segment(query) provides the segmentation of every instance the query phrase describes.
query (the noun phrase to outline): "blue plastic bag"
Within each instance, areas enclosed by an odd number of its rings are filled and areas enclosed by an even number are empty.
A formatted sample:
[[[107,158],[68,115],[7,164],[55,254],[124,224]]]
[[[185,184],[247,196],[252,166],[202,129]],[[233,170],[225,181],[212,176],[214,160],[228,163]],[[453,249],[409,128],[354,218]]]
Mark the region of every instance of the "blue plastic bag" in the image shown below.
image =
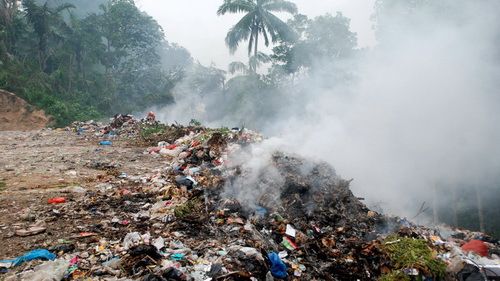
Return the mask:
[[[99,144],[102,146],[108,146],[112,145],[112,142],[110,141],[101,141]]]
[[[24,255],[11,260],[1,260],[0,263],[11,263],[11,266],[18,266],[24,263],[25,262],[38,259],[47,260],[52,260],[56,259],[56,255],[47,250],[43,249],[37,249],[26,253]]]
[[[181,253],[174,253],[176,254],[172,254],[171,257],[172,260],[179,261],[183,260],[185,257],[185,255]]]
[[[283,262],[277,253],[273,252],[268,253],[268,255],[271,265],[271,272],[273,276],[273,277],[277,278],[282,279],[286,278],[288,275],[287,271],[287,267]]]

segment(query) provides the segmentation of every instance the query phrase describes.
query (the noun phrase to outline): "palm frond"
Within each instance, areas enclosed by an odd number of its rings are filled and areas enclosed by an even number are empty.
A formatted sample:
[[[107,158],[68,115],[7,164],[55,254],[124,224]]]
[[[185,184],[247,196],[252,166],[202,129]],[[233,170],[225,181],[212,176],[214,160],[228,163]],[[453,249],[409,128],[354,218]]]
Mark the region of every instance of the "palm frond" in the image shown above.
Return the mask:
[[[252,27],[254,20],[255,16],[255,12],[250,12],[243,17],[236,25],[231,28],[227,35],[225,40],[227,45],[230,50],[230,52],[234,54],[238,47],[240,42],[245,40],[251,35]]]
[[[228,71],[232,74],[234,74],[238,72],[245,73],[249,72],[248,71],[248,67],[242,62],[237,61],[230,63],[228,67]]]
[[[227,13],[252,12],[255,8],[255,2],[251,0],[224,0],[224,3],[218,8],[217,15],[223,15]]]
[[[271,61],[271,57],[268,55],[262,52],[258,52],[257,55],[258,56],[253,56],[258,62],[263,63],[267,63]]]
[[[262,15],[262,24],[267,30],[271,36],[272,43],[279,41],[277,40],[291,41],[295,40],[297,35],[292,28],[291,28],[284,22],[276,16],[271,13],[266,11]]]
[[[264,8],[269,11],[282,12],[287,12],[291,14],[295,14],[299,11],[295,3],[289,1],[283,0],[270,0],[263,4],[263,8]]]
[[[249,64],[250,70],[255,71],[256,71],[257,68],[264,63],[267,63],[271,61],[271,57],[268,55],[264,53],[260,52],[258,52],[257,55],[254,55],[249,58]]]
[[[54,9],[54,12],[57,14],[65,10],[74,9],[76,8],[73,4],[67,3],[63,4],[62,4],[58,6]]]

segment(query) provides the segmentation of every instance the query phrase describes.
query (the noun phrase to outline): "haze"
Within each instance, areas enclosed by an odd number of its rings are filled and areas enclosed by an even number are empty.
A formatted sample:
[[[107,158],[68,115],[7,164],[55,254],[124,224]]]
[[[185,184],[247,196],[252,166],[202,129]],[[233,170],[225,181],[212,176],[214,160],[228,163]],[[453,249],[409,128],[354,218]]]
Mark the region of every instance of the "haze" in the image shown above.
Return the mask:
[[[156,19],[163,28],[169,41],[175,42],[185,47],[190,51],[194,58],[204,64],[214,63],[218,68],[226,68],[229,63],[236,60],[243,61],[247,60],[245,48],[240,48],[234,56],[230,55],[228,50],[224,43],[224,39],[228,30],[236,23],[241,16],[232,14],[218,17],[216,12],[222,1],[216,0],[171,0],[167,1],[149,0],[138,0],[138,6]],[[338,10],[351,19],[351,29],[358,34],[358,42],[361,47],[373,45],[375,38],[370,17],[373,12],[374,0],[297,0],[296,3],[301,13],[311,17],[322,15],[326,13],[335,14]]]

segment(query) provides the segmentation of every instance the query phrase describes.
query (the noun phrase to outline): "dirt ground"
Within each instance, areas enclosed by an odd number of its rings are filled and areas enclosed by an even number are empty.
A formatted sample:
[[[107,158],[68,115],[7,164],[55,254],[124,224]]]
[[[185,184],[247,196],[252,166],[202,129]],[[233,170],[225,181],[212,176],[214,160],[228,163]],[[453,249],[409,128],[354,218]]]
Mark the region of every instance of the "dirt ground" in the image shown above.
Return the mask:
[[[133,147],[123,142],[114,142],[113,146],[107,147],[99,146],[97,140],[90,140],[69,131],[44,129],[38,131],[18,132],[0,131],[0,259],[15,257],[29,250],[39,247],[43,248],[56,244],[59,239],[67,240],[81,232],[91,230],[81,228],[82,220],[86,226],[100,223],[95,217],[79,215],[77,210],[73,210],[75,198],[79,196],[85,196],[89,194],[78,192],[82,188],[91,192],[96,186],[106,181],[107,171],[95,167],[99,164],[106,163],[118,167],[116,171],[126,173],[130,175],[142,175],[161,167],[162,159],[144,155],[144,148]],[[23,237],[15,235],[16,228],[23,227],[38,222],[41,215],[36,212],[45,212],[42,222],[47,229],[45,233],[33,236]],[[68,204],[56,205],[48,205],[47,199],[60,196],[68,198]],[[46,211],[52,208],[54,215],[47,219]]]
[[[14,94],[0,89],[0,131],[9,130],[18,130],[25,131],[39,129],[46,127],[50,122],[50,118],[46,116],[42,110],[37,110],[25,101]]]

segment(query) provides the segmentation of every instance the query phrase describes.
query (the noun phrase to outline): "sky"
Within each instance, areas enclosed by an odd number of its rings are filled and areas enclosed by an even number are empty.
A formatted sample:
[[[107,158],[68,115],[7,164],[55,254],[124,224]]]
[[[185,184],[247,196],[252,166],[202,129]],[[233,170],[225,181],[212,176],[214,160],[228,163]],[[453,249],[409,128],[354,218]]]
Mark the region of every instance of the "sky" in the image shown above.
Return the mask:
[[[137,3],[140,8],[156,19],[165,31],[167,40],[177,43],[187,48],[195,59],[206,66],[213,63],[220,68],[226,68],[231,61],[247,61],[246,50],[244,46],[234,55],[230,55],[229,51],[225,45],[224,39],[227,32],[239,19],[242,15],[226,15],[220,17],[216,15],[217,8],[224,1],[220,0],[138,0]],[[370,18],[375,0],[294,0],[298,7],[300,13],[313,17],[327,13],[334,14],[339,11],[351,19],[352,30],[358,34],[358,40],[361,47],[373,45],[375,40]],[[286,15],[280,15],[284,20]]]

